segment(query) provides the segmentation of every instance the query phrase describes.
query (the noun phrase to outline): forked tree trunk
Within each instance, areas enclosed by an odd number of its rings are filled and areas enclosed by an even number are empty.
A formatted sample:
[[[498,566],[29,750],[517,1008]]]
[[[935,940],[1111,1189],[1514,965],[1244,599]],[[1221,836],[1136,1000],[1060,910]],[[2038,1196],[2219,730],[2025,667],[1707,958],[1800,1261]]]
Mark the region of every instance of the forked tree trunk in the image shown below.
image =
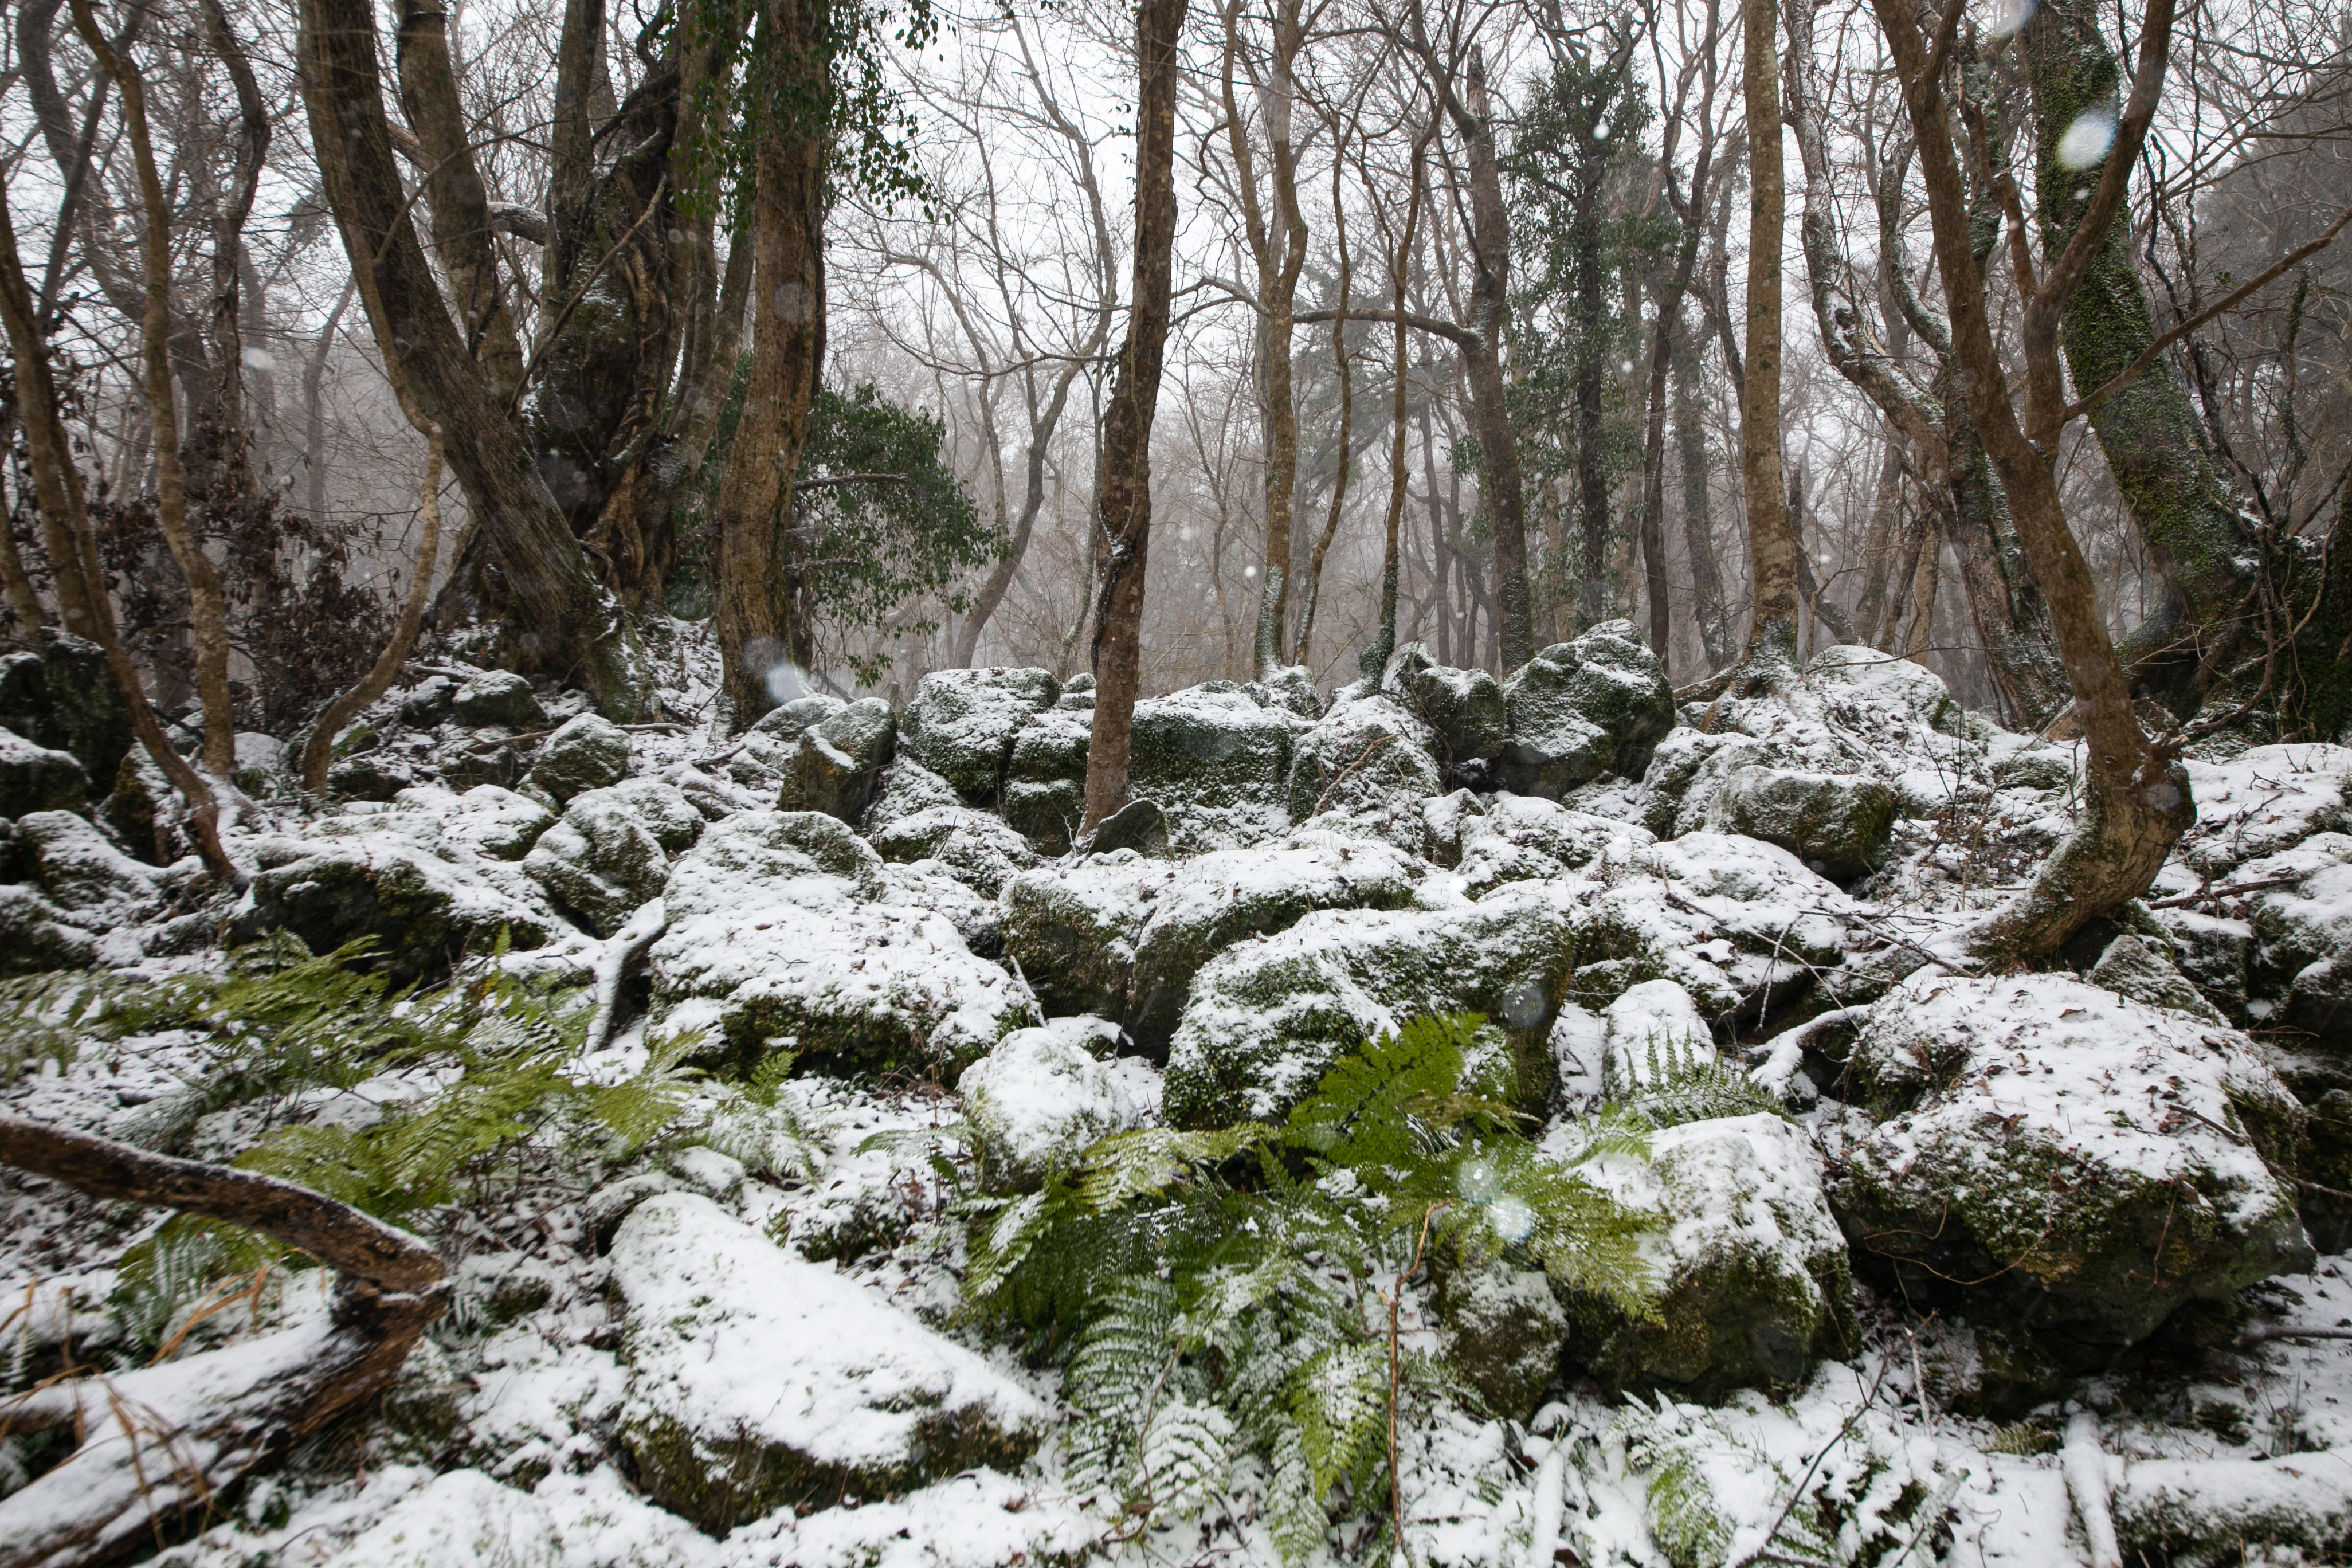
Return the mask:
[[[74,1451],[34,1481],[0,1501],[0,1568],[109,1561],[184,1516],[210,1506],[222,1489],[389,1386],[416,1340],[445,1309],[447,1289],[441,1260],[422,1240],[343,1205],[278,1178],[168,1157],[36,1121],[0,1115],[0,1161],[108,1202],[166,1206],[255,1229],[318,1258],[342,1276],[330,1320],[140,1371],[51,1382],[0,1405],[0,1418],[11,1435],[72,1434]]]
[[[1132,717],[1139,685],[1139,643],[1150,530],[1150,437],[1156,409],[1171,312],[1172,258],[1177,216],[1173,163],[1179,51],[1189,0],[1141,0],[1137,12],[1138,77],[1136,224],[1129,327],[1103,430],[1097,529],[1102,552],[1097,589],[1092,667],[1097,684],[1086,782],[1085,825],[1090,828],[1120,806],[1127,797]]]

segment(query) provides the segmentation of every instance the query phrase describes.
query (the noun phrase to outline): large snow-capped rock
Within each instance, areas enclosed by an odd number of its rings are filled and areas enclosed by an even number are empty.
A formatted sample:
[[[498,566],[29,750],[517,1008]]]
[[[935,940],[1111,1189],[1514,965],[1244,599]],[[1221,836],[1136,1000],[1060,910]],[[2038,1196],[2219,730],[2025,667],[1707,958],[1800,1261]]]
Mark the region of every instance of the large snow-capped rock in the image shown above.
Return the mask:
[[[962,805],[940,805],[908,813],[878,826],[869,826],[868,838],[887,860],[904,864],[929,859],[938,861],[951,876],[985,898],[996,899],[1011,877],[1035,864],[1037,857],[1026,839],[995,814]]]
[[[899,721],[899,744],[910,756],[947,781],[971,805],[988,805],[996,801],[1018,733],[1033,717],[1051,708],[1060,696],[1060,685],[1045,668],[946,668],[925,675]]]
[[[1640,826],[1568,807],[1538,796],[1499,795],[1475,811],[1464,808],[1450,836],[1454,867],[1462,891],[1475,898],[1506,882],[1559,876],[1584,870],[1605,858],[1622,867],[1654,842],[1654,836]]]
[[[705,820],[681,791],[653,779],[637,779],[575,795],[559,822],[539,836],[522,860],[522,870],[544,889],[556,905],[600,937],[613,936],[635,910],[660,895],[673,856],[688,848],[701,834]]]
[[[2292,1177],[2300,1108],[2244,1036],[2179,1012],[2148,1005],[2060,974],[1971,979],[1923,972],[1883,998],[1853,1047],[1850,1071],[1878,1123],[1854,1131],[1839,1153],[1832,1190],[1857,1256],[1880,1273],[1896,1272],[1913,1301],[1947,1300],[2026,1324],[2063,1364],[2091,1365],[2151,1333],[2183,1301],[2219,1299],[2309,1260]]]
[[[1738,1387],[1790,1392],[1802,1386],[1819,1358],[1853,1353],[1860,1337],[1851,1301],[1847,1245],[1825,1196],[1822,1158],[1805,1133],[1773,1114],[1688,1121],[1651,1134],[1648,1159],[1609,1155],[1586,1165],[1591,1180],[1629,1207],[1655,1214],[1663,1222],[1643,1243],[1657,1291],[1655,1314],[1636,1319],[1601,1300],[1575,1301],[1579,1350],[1603,1382],[1616,1388],[1660,1388],[1712,1403]]]
[[[1058,854],[1067,849],[1083,818],[1083,789],[1092,728],[1092,689],[1066,689],[1052,708],[1033,716],[1013,739],[1000,803],[1005,821],[1045,852]]]
[[[541,744],[529,781],[558,802],[568,802],[583,793],[615,785],[627,776],[633,761],[633,747],[627,732],[595,713],[581,713],[563,723]]]
[[[907,900],[908,882],[887,871],[877,853],[836,819],[819,813],[749,812],[715,825],[672,866],[662,893],[669,928],[651,950],[656,1004],[672,1020],[713,1026],[740,1061],[750,1063],[772,1048],[788,1048],[843,1070],[935,1069],[948,1079],[1036,1014],[1032,994],[1013,974],[972,952],[954,922],[930,905]]]
[[[853,825],[864,818],[885,767],[897,752],[898,721],[887,700],[866,699],[849,704],[803,731],[797,737],[777,799],[780,810],[821,812]]]
[[[12,818],[41,811],[75,811],[86,808],[89,783],[79,762],[68,752],[42,747],[5,728],[0,728],[0,817]]]
[[[1318,722],[1294,739],[1289,773],[1288,807],[1292,820],[1303,823],[1323,812],[1369,819],[1384,836],[1419,837],[1418,802],[1442,792],[1444,772],[1434,753],[1435,732],[1394,697],[1373,693],[1334,704]]]
[[[1286,830],[1289,758],[1296,719],[1286,708],[1264,706],[1242,687],[1231,681],[1213,681],[1135,705],[1129,781],[1131,795],[1157,803],[1170,820],[1172,847],[1182,849],[1222,847],[1255,842]]]
[[[271,930],[287,929],[319,954],[364,938],[393,974],[404,980],[439,970],[465,953],[489,952],[502,936],[516,951],[541,947],[562,926],[537,887],[518,867],[426,835],[404,832],[423,813],[385,813],[377,816],[325,818],[302,836],[255,839],[244,853],[255,868],[252,883],[233,918],[232,939],[247,942]]]
[[[1034,1447],[1045,1414],[1034,1397],[981,1359],[829,1267],[797,1259],[699,1194],[659,1194],[635,1208],[616,1232],[610,1260],[613,1287],[625,1307],[624,1354],[632,1371],[620,1428],[646,1488],[657,1500],[716,1533],[795,1502],[834,1503],[845,1491],[876,1499],[979,1465],[1014,1466]]]
[[[1484,670],[1456,668],[1435,664],[1423,643],[1411,642],[1397,648],[1381,674],[1380,690],[1400,700],[1431,729],[1439,763],[1455,768],[1495,757],[1505,743],[1507,730],[1506,699],[1502,684]]]
[[[1055,1171],[1070,1169],[1086,1149],[1101,1139],[1158,1121],[1160,1074],[1139,1058],[1097,1059],[1096,1049],[1118,1037],[1117,1026],[1100,1019],[1077,1016],[1013,1032],[964,1072],[957,1086],[973,1137],[982,1186],[995,1192],[1033,1188]]]
[[[1570,642],[1548,647],[1504,681],[1508,733],[1501,751],[1501,781],[1515,793],[1555,797],[1607,772],[1640,778],[1656,744],[1676,723],[1672,690],[1657,656],[1642,642],[1630,621],[1604,622]]]
[[[1416,869],[1411,858],[1387,844],[1308,830],[1275,846],[1213,852],[1174,863],[1123,850],[1022,874],[1005,890],[1007,949],[1053,1012],[1096,1013],[1122,1020],[1143,1039],[1163,1042],[1174,1029],[1195,973],[1215,953],[1240,942],[1284,930],[1315,909],[1402,908],[1412,898]]]

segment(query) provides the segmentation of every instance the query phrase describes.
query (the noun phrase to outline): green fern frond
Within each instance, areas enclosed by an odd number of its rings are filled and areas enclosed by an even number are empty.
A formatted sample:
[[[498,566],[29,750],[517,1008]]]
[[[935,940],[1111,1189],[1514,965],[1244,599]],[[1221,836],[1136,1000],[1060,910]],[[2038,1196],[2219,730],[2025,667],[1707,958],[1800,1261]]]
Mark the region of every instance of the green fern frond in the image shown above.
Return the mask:
[[[1200,1510],[1223,1485],[1234,1460],[1234,1426],[1229,1417],[1214,1405],[1195,1402],[1180,1394],[1170,1398],[1154,1410],[1138,1445],[1137,1473],[1130,1493],[1155,1511],[1181,1517]]]
[[[1185,1177],[1229,1160],[1259,1139],[1254,1129],[1244,1127],[1204,1132],[1152,1128],[1114,1135],[1098,1142],[1086,1152],[1077,1195],[1086,1207],[1098,1214],[1144,1198],[1160,1196]]]
[[[1341,1479],[1363,1475],[1384,1455],[1391,1376],[1385,1344],[1362,1342],[1330,1348],[1304,1365],[1291,1381],[1291,1413],[1299,1429],[1314,1495],[1320,1500]]]
[[[1155,1395],[1175,1355],[1171,1342],[1176,1310],[1175,1293],[1167,1283],[1144,1274],[1108,1281],[1099,1293],[1099,1310],[1078,1334],[1065,1372],[1064,1393],[1073,1406],[1089,1420],[1113,1430],[1140,1431]]]
[[[1340,1058],[1327,1070],[1312,1094],[1288,1115],[1287,1141],[1343,1166],[1405,1165],[1421,1153],[1412,1107],[1443,1105],[1460,1089],[1466,1064],[1484,1021],[1478,1015],[1450,1015],[1415,1018]]]
[[[1297,1426],[1286,1423],[1272,1436],[1268,1447],[1266,1481],[1260,1506],[1261,1517],[1285,1565],[1303,1563],[1326,1542],[1330,1526],[1321,1495],[1315,1489],[1313,1468],[1307,1458],[1303,1433]]]
[[[1779,1098],[1755,1085],[1744,1069],[1713,1056],[1701,1057],[1692,1042],[1668,1040],[1663,1047],[1653,1038],[1647,1050],[1647,1071],[1637,1083],[1620,1085],[1617,1099],[1660,1128],[1704,1120],[1766,1113],[1787,1117],[1788,1110]]]
[[[704,1073],[688,1063],[705,1039],[701,1030],[687,1030],[649,1042],[647,1061],[640,1070],[618,1085],[588,1089],[585,1092],[588,1112],[619,1139],[625,1151],[635,1152],[677,1120]]]

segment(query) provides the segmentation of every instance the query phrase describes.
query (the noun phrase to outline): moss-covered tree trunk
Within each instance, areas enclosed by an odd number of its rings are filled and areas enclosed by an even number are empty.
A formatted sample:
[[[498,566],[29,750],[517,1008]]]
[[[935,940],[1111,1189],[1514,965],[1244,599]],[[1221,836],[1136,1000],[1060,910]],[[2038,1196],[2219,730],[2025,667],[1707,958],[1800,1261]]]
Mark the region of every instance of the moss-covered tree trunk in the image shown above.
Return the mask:
[[[1772,0],[1743,0],[1743,97],[1749,139],[1750,210],[1742,373],[1740,379],[1740,462],[1752,574],[1752,613],[1747,649],[1748,681],[1769,681],[1794,666],[1800,612],[1799,555],[1801,549],[1788,512],[1781,452],[1782,255],[1786,205],[1777,15]]]

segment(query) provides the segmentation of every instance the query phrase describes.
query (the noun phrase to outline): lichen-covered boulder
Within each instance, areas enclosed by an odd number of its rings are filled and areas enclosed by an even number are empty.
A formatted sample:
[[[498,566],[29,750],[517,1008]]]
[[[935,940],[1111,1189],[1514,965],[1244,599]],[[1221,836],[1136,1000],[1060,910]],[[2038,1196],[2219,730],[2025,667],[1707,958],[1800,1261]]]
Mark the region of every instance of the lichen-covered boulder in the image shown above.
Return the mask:
[[[1655,1315],[1637,1319],[1605,1302],[1578,1296],[1570,1303],[1577,1331],[1570,1352],[1613,1390],[1656,1389],[1712,1404],[1742,1387],[1788,1394],[1803,1386],[1819,1359],[1853,1354],[1861,1344],[1852,1302],[1847,1244],[1825,1196],[1822,1157],[1803,1132],[1775,1115],[1757,1114],[1687,1122],[1652,1133],[1647,1161],[1611,1154],[1584,1166],[1591,1180],[1626,1206],[1655,1212],[1663,1223],[1643,1241],[1658,1292]]]
[[[68,752],[80,761],[90,781],[110,781],[135,742],[131,718],[102,647],[53,627],[42,627],[37,633],[41,671],[42,700],[47,715],[46,732],[27,736],[39,743]]]
[[[994,803],[1018,734],[1034,716],[1051,708],[1060,694],[1059,683],[1043,668],[952,668],[926,674],[899,721],[899,743],[908,753],[950,783],[972,805]]]
[[[2315,833],[2291,847],[2240,863],[2229,877],[2234,883],[2274,883],[2249,900],[2255,943],[2248,956],[2249,985],[2262,995],[2248,1010],[2265,1022],[2282,1022],[2324,1038],[2338,1037],[2352,1022],[2352,835],[2330,830]]]
[[[1129,784],[1131,796],[1153,800],[1168,815],[1180,847],[1221,847],[1276,836],[1289,825],[1286,805],[1294,718],[1284,710],[1262,706],[1236,683],[1213,681],[1136,704],[1133,721]]]
[[[509,671],[492,670],[473,677],[455,690],[450,699],[450,717],[457,723],[470,729],[501,727],[517,731],[539,730],[547,727],[548,716],[526,678]]]
[[[328,794],[341,799],[387,803],[416,782],[411,770],[397,758],[379,750],[335,759],[329,766]]]
[[[42,747],[9,730],[0,728],[0,817],[17,817],[32,812],[80,810],[87,806],[89,782],[81,764],[71,753]]]
[[[1092,721],[1090,692],[1066,693],[1054,708],[1031,718],[1014,739],[1000,803],[1004,819],[1045,852],[1060,854],[1068,848],[1083,818],[1083,793]]]
[[[1138,1039],[1155,1047],[1167,1042],[1176,1028],[1196,973],[1215,954],[1241,942],[1286,930],[1316,909],[1404,909],[1412,900],[1419,870],[1411,858],[1385,843],[1308,830],[1276,847],[1214,852],[1185,861],[1171,879],[1143,881],[1139,890],[1150,910],[1136,937],[1124,1021]]]
[[[2113,939],[2084,978],[2090,984],[2149,1005],[2180,1011],[2215,1025],[2226,1025],[2227,1020],[2165,954],[2138,936],[2127,932]]]
[[[1172,1125],[1213,1127],[1244,1120],[1276,1120],[1306,1095],[1337,1058],[1414,1016],[1437,1013],[1478,1012],[1506,1032],[1521,1101],[1540,1106],[1552,1090],[1546,1029],[1567,990],[1575,958],[1573,903],[1566,889],[1550,882],[1513,883],[1475,902],[1435,910],[1317,910],[1276,935],[1235,944],[1198,972],[1171,1045],[1164,1104]]]
[[[1070,1169],[1086,1149],[1101,1139],[1156,1121],[1159,1108],[1157,1071],[1137,1058],[1098,1060],[1089,1046],[1099,1042],[1101,1020],[1080,1017],[1009,1033],[985,1058],[966,1068],[957,1085],[972,1134],[982,1188],[997,1193],[1034,1189],[1054,1172]]]
[[[1850,882],[1885,866],[1890,850],[1897,804],[1890,788],[1873,777],[1748,765],[1734,770],[1711,795],[1706,806],[1706,826],[1714,830],[1739,834],[1788,848],[1819,873],[1835,881]]]
[[[582,794],[618,784],[628,775],[634,753],[628,733],[594,713],[583,713],[563,723],[541,745],[529,776],[530,783],[562,804]]]
[[[1566,807],[1542,797],[1505,794],[1475,812],[1464,809],[1451,830],[1452,858],[1462,890],[1475,897],[1506,882],[1561,876],[1604,861],[1622,865],[1654,842],[1653,835],[1634,825]]]
[[[797,1503],[829,1506],[847,1492],[876,1500],[973,1467],[1015,1468],[1035,1446],[1045,1415],[1034,1397],[980,1359],[832,1267],[795,1258],[700,1194],[671,1192],[643,1202],[619,1226],[610,1257],[612,1285],[624,1308],[623,1354],[630,1368],[628,1394],[618,1425],[643,1486],[655,1500],[715,1534]]]
[[[901,864],[927,859],[937,860],[950,875],[986,898],[996,899],[1010,878],[1035,863],[1036,857],[1024,837],[994,814],[961,805],[934,807],[901,816],[869,833],[870,840],[886,860]]]
[[[902,818],[942,809],[963,809],[961,798],[950,784],[912,759],[901,755],[880,771],[872,797],[862,820],[863,830],[869,836],[880,833]]]
[[[1400,700],[1431,729],[1435,753],[1443,763],[1454,766],[1498,755],[1507,739],[1507,705],[1503,685],[1485,670],[1454,668],[1435,664],[1422,642],[1403,644],[1391,657],[1381,676],[1380,689]]]
[[[1174,883],[1179,873],[1176,866],[1125,849],[1023,872],[1007,883],[1003,891],[1005,948],[1049,1015],[1090,1014],[1119,1018],[1125,1012],[1136,942],[1150,912],[1152,900]]]
[[[351,942],[369,938],[376,959],[401,981],[440,971],[465,952],[488,952],[503,933],[517,951],[542,946],[558,925],[530,881],[511,866],[467,855],[446,858],[395,831],[367,831],[362,818],[360,832],[256,840],[250,851],[256,867],[251,885],[232,919],[231,939],[241,943],[279,928],[295,934],[315,953],[329,952]]]
[[[638,907],[661,895],[673,856],[693,846],[705,822],[681,791],[648,778],[583,793],[572,800],[560,821],[539,836],[522,861],[522,870],[544,889],[553,903],[599,937],[613,936]]]
[[[779,810],[821,812],[850,824],[861,822],[874,796],[880,772],[896,752],[897,721],[887,700],[866,698],[809,728],[800,735],[779,798]]]
[[[158,870],[121,852],[85,817],[64,810],[28,813],[16,820],[16,845],[18,860],[52,902],[83,921],[129,921],[152,912],[161,892]]]
[[[503,861],[520,861],[542,835],[558,821],[556,815],[530,797],[493,785],[482,785],[457,795],[439,787],[425,786],[402,791],[393,801],[396,824],[407,836],[435,840],[448,847]]]
[[[1036,1021],[1036,1002],[1016,977],[971,952],[956,924],[929,902],[901,901],[908,883],[838,819],[816,813],[747,812],[717,824],[673,864],[662,894],[669,927],[651,951],[656,1012],[668,1026],[706,1026],[713,1036],[709,1055],[736,1066],[751,1068],[773,1049],[793,1049],[805,1063],[840,1071],[933,1071],[946,1082],[1015,1027]]]
[[[1449,1357],[1495,1415],[1524,1421],[1532,1415],[1544,1392],[1559,1373],[1561,1355],[1570,1337],[1570,1322],[1546,1274],[1495,1261],[1479,1266],[1449,1268],[1440,1279],[1437,1304]]]
[[[1853,1131],[1834,1164],[1832,1194],[1858,1258],[1881,1275],[1895,1273],[1912,1302],[1941,1302],[2026,1325],[2065,1371],[2096,1366],[2151,1332],[2185,1301],[2224,1299],[2252,1283],[2309,1264],[2293,1179],[2300,1108],[2243,1036],[2179,1013],[2131,1001],[2067,976],[2032,973],[1970,980],[1930,972],[1913,976],[1879,1003],[1853,1047],[1850,1071],[1878,1123]]]
[[[1339,703],[1293,742],[1288,786],[1289,815],[1297,823],[1327,812],[1411,824],[1417,837],[1419,802],[1442,793],[1443,772],[1431,749],[1436,741],[1433,731],[1395,698],[1374,694]]]
[[[1599,625],[1572,641],[1546,648],[1503,682],[1508,731],[1500,759],[1502,781],[1513,792],[1555,797],[1607,772],[1638,778],[1648,766],[1653,750],[1676,723],[1672,690],[1657,656],[1640,641],[1631,622],[1614,621]]]
[[[485,726],[452,733],[435,749],[431,766],[446,786],[460,792],[486,784],[511,788],[522,783],[529,770],[531,742],[518,740],[516,731],[503,726]]]
[[[796,740],[805,731],[842,711],[848,705],[843,699],[823,694],[810,694],[796,698],[771,710],[753,723],[747,732],[788,742]]]

